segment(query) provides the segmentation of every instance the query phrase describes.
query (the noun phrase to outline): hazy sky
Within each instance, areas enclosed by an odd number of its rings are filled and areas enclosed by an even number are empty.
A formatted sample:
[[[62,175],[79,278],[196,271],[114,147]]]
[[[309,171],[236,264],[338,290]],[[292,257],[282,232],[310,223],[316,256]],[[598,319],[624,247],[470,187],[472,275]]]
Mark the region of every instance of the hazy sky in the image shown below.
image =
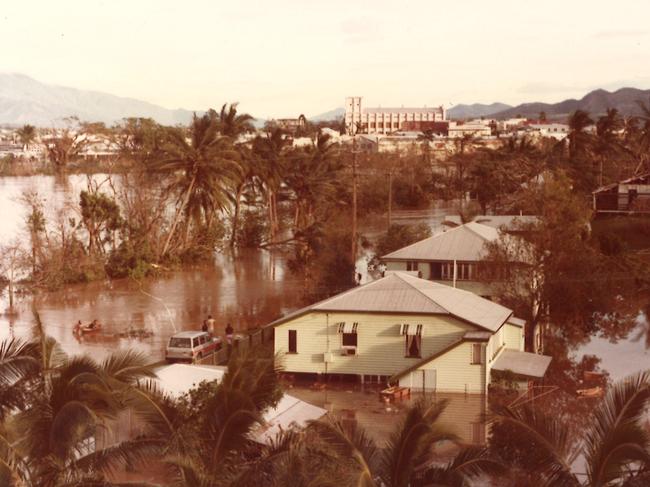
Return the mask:
[[[17,1],[3,0],[0,12],[0,71],[25,73],[41,81],[142,99],[171,108],[203,109],[238,100],[242,109],[260,117],[314,115],[343,105],[345,95],[362,95],[367,105],[398,106],[493,102],[554,101],[581,96],[594,87],[613,89],[626,85],[650,89],[650,1],[548,0],[540,2],[488,0],[368,1],[290,1],[106,0],[71,0]]]

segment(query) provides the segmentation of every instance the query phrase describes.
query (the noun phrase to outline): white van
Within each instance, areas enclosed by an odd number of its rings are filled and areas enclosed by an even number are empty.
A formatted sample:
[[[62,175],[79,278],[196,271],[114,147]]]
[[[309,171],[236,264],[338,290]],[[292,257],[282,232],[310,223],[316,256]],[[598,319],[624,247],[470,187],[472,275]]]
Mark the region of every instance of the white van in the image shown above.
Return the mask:
[[[209,333],[201,331],[183,331],[172,336],[166,348],[166,352],[165,357],[168,362],[179,361],[190,361],[199,360],[208,355],[212,354],[217,350],[221,349],[222,343],[222,339],[213,337]]]

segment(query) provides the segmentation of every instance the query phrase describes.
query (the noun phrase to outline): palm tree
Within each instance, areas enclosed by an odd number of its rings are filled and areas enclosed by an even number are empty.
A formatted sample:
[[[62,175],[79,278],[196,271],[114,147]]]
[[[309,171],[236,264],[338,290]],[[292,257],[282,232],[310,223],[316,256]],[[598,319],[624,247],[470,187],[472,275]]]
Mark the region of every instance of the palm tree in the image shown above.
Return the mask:
[[[229,106],[225,103],[221,109],[219,116],[219,130],[221,134],[229,137],[234,141],[236,149],[239,153],[239,169],[237,172],[234,183],[233,212],[231,223],[230,247],[233,248],[236,244],[237,234],[237,230],[239,226],[239,218],[241,206],[241,200],[248,185],[252,182],[254,175],[252,160],[252,156],[247,146],[239,142],[240,136],[254,130],[253,122],[254,118],[250,115],[245,113],[241,114],[237,112],[238,103],[233,103]]]
[[[231,103],[230,105],[224,104],[221,109],[219,116],[219,130],[221,134],[230,137],[236,141],[239,136],[243,134],[254,130],[253,123],[254,119],[250,114],[244,113],[238,113],[237,109],[238,103]]]
[[[202,116],[194,115],[190,125],[188,138],[183,130],[176,128],[166,128],[164,140],[157,153],[157,160],[151,163],[150,168],[154,171],[164,173],[173,180],[167,188],[178,195],[177,208],[168,234],[159,256],[162,257],[168,253],[178,225],[183,215],[186,220],[186,240],[189,233],[190,220],[198,221],[202,216],[208,224],[216,211],[223,208],[227,205],[227,184],[234,179],[238,162],[238,153],[233,148],[230,137],[219,135],[220,123],[215,110],[210,110]]]
[[[650,170],[648,166],[650,159],[650,102],[647,103],[642,101],[637,101],[642,114],[635,120],[639,120],[641,125],[638,131],[637,145],[638,147],[637,151],[639,161],[636,172],[638,173],[643,167],[645,171]]]
[[[585,131],[586,128],[594,123],[588,113],[582,110],[576,110],[569,118],[569,132],[568,136],[569,142],[569,156],[572,160],[581,155],[583,155],[589,146],[591,139]]]
[[[295,196],[294,229],[294,234],[298,234],[314,223],[315,212],[320,206],[323,201],[336,201],[336,194],[339,189],[339,171],[344,168],[337,157],[337,152],[328,135],[319,133],[313,147],[309,149],[296,151],[288,156],[288,162],[291,167],[287,171],[285,182],[288,188],[292,190]]]
[[[26,124],[17,130],[16,133],[24,148],[26,150],[28,149],[30,144],[36,139],[36,129],[33,125]]]
[[[603,186],[603,175],[604,161],[619,152],[622,152],[622,146],[619,137],[619,132],[623,127],[623,121],[617,109],[611,108],[607,110],[606,115],[601,116],[596,123],[596,137],[594,147],[594,152],[599,160],[599,185]]]
[[[644,372],[628,378],[614,385],[600,404],[595,408],[584,430],[578,433],[578,438],[572,436],[569,420],[556,414],[539,411],[527,404],[516,408],[504,406],[495,408],[495,422],[510,427],[508,441],[514,445],[534,445],[535,453],[534,457],[526,457],[524,468],[530,476],[545,485],[602,487],[620,485],[642,485],[650,470],[650,436],[642,422],[650,401],[650,372]],[[580,480],[574,469],[574,461],[580,453],[585,458],[586,481]],[[503,460],[508,461],[507,454]]]
[[[125,405],[124,395],[130,385],[142,378],[153,376],[145,355],[132,352],[118,352],[99,363],[87,357],[67,357],[52,338],[43,337],[39,340],[26,344],[13,341],[5,342],[0,347],[0,375],[4,386],[19,395],[7,399],[7,388],[3,388],[2,406],[5,416],[0,428],[0,478],[18,480],[34,486],[83,485],[85,480],[98,478],[102,471],[109,472],[129,461],[135,462],[152,453],[155,446],[145,441],[127,441],[104,447],[94,442],[98,435]]]
[[[379,450],[365,432],[354,424],[350,425],[333,420],[313,423],[311,426],[324,441],[335,453],[339,464],[334,464],[332,468],[351,466],[349,484],[366,487],[404,487],[426,485],[419,480],[424,478],[435,479],[440,478],[437,471],[428,472],[431,459],[431,448],[439,442],[455,440],[455,436],[440,425],[436,424],[447,405],[446,401],[431,403],[421,399],[409,408],[404,418],[391,435],[384,449]]]
[[[267,200],[267,207],[269,220],[270,236],[271,242],[275,242],[278,231],[279,233],[278,202],[278,193],[282,184],[284,172],[284,150],[289,143],[285,136],[284,132],[279,128],[275,128],[262,137],[257,137],[253,142],[253,153],[258,157],[257,161],[259,165],[256,172]]]
[[[132,387],[128,394],[128,404],[147,425],[144,435],[145,439],[161,448],[161,460],[176,470],[176,483],[189,487],[222,485],[224,478],[234,476],[251,444],[249,436],[253,427],[260,423],[262,411],[278,402],[281,397],[278,379],[279,368],[275,363],[275,358],[269,350],[252,348],[244,350],[238,349],[230,358],[227,372],[219,383],[204,383],[188,396],[176,402],[162,393],[151,383],[142,383]]]

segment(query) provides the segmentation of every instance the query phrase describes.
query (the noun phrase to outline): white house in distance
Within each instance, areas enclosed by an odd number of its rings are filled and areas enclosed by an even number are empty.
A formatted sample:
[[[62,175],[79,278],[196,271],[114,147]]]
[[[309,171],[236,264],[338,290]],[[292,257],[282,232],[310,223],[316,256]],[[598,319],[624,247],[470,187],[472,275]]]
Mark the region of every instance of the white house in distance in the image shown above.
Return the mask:
[[[473,292],[481,296],[490,297],[492,292],[483,260],[487,254],[486,243],[493,242],[499,239],[501,233],[495,227],[475,222],[470,222],[458,226],[390,253],[381,257],[388,271],[401,271],[418,272],[423,279],[430,280]]]
[[[396,272],[299,310],[268,325],[275,328],[275,352],[281,357],[284,370],[289,373],[306,374],[334,374],[358,376],[362,380],[396,383],[416,389],[483,394],[491,383],[491,370],[509,370],[526,378],[542,378],[550,361],[549,357],[524,352],[523,321],[513,318],[511,310],[469,292],[415,277],[405,273]]]

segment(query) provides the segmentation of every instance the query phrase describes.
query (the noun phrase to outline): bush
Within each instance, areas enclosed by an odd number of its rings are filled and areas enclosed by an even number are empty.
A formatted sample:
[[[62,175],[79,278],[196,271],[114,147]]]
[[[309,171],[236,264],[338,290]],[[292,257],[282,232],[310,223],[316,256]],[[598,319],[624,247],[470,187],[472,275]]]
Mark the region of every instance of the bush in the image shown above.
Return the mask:
[[[380,257],[411,244],[429,237],[432,235],[430,226],[421,222],[421,224],[411,225],[392,224],[384,235],[379,238],[376,244],[376,254]]]
[[[257,247],[262,243],[267,232],[267,221],[260,211],[245,211],[242,215],[237,233],[238,233],[237,238],[238,246],[246,248],[253,248]]]
[[[106,267],[106,272],[110,278],[118,278],[131,277],[138,279],[145,277],[151,274],[154,269],[151,264],[155,261],[155,257],[152,252],[146,245],[142,246],[134,246],[126,242],[122,242],[118,248],[110,254]]]

